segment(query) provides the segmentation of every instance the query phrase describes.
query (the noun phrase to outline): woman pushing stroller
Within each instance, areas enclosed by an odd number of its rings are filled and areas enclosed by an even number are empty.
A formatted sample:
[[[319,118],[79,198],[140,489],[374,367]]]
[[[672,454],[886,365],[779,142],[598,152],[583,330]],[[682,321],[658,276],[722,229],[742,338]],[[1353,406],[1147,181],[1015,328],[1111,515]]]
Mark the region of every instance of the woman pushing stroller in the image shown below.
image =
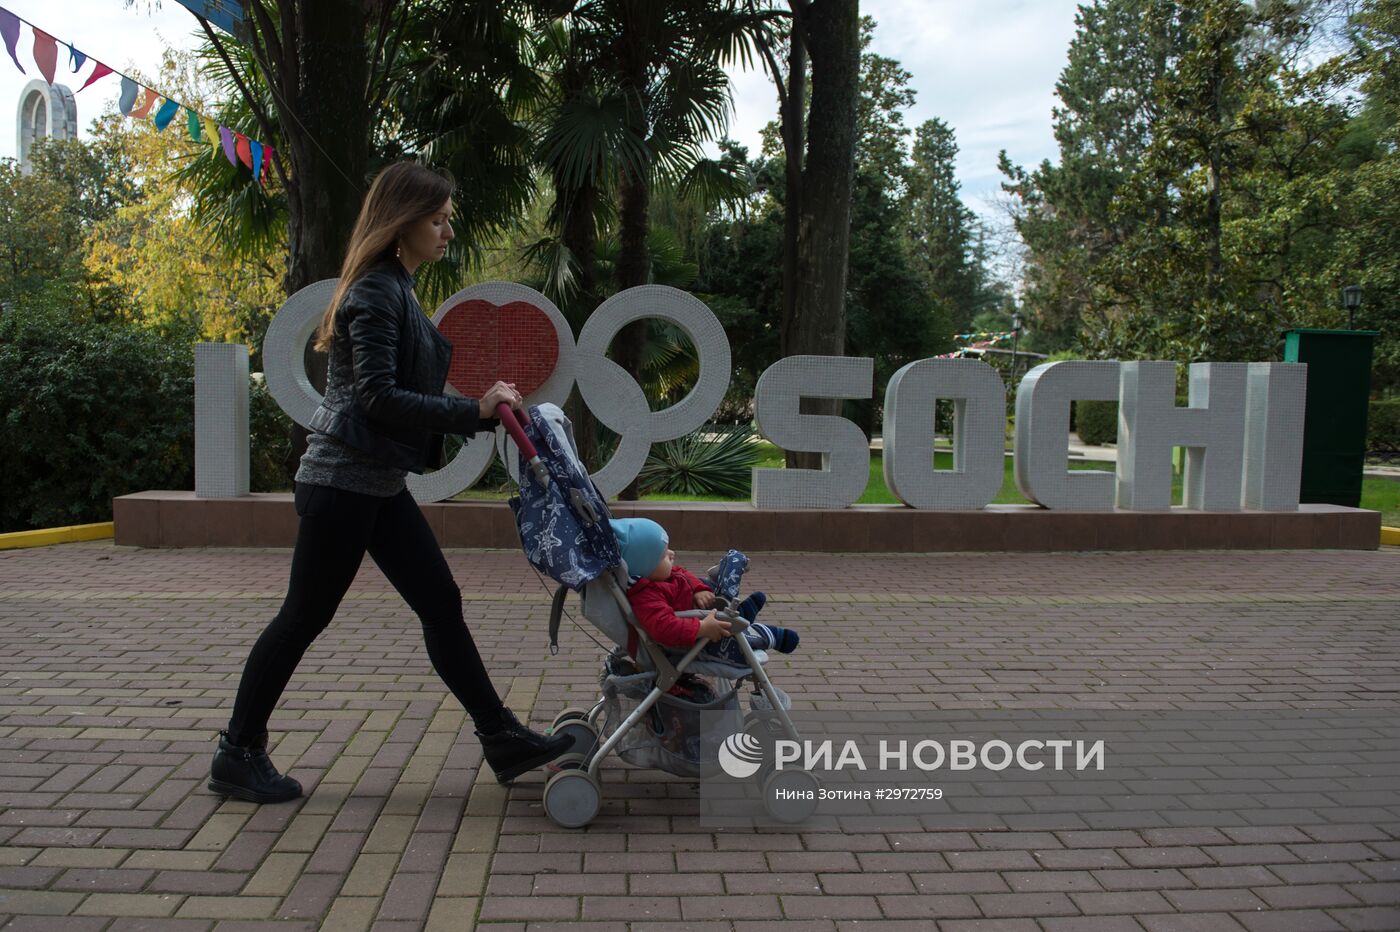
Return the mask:
[[[453,184],[448,178],[414,162],[399,162],[380,172],[369,189],[348,246],[337,290],[316,333],[316,346],[329,354],[326,396],[310,421],[311,434],[295,480],[295,508],[300,518],[286,597],[278,614],[258,638],[245,665],[227,731],[222,732],[211,768],[210,790],[260,804],[299,798],[303,789],[295,779],[278,773],[266,754],[268,718],[306,650],[331,620],[367,552],[420,619],[427,650],[434,669],[473,719],[486,762],[503,783],[564,753],[573,742],[570,736],[546,737],[523,726],[498,696],[464,620],[461,594],[430,527],[405,484],[406,472],[420,473],[440,459],[445,432],[469,437],[498,423],[484,414],[504,403],[522,411],[522,399],[512,383],[497,381],[479,400],[443,394],[454,347],[426,318],[414,292],[415,273],[422,264],[442,258],[454,236],[451,224]]]

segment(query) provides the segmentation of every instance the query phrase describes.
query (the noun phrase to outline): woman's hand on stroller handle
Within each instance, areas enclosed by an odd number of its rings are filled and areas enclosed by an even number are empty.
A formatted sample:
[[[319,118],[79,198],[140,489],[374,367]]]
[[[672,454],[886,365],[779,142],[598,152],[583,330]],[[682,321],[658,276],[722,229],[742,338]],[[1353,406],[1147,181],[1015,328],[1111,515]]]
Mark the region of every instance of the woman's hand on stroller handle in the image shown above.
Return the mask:
[[[479,402],[481,412],[495,412],[500,404],[506,404],[523,416],[526,414],[523,401],[523,397],[516,389],[515,383],[507,383],[503,381],[497,381],[482,397]]]
[[[512,383],[497,381],[480,400],[482,411],[493,411],[524,457],[541,486],[546,488],[550,482],[548,471],[541,460],[535,447],[523,429],[522,423],[529,423],[529,418],[523,403],[523,398]]]

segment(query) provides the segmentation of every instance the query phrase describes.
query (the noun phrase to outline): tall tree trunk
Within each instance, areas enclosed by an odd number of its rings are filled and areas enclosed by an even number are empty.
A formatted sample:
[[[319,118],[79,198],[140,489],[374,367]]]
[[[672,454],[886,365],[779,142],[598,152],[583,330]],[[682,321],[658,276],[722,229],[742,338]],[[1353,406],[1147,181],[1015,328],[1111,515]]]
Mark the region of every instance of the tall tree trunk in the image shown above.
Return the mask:
[[[803,17],[809,5],[808,0],[791,0],[794,17],[790,41],[787,87],[780,110],[780,125],[785,157],[784,235],[783,244],[783,288],[780,344],[782,356],[789,356],[796,306],[799,220],[802,202],[802,173],[804,154],[807,75],[807,53]]]
[[[282,15],[281,55],[267,80],[276,88],[279,114],[290,162],[290,179],[287,187],[289,258],[284,284],[288,296],[316,281],[337,276],[365,192],[372,120],[367,103],[370,64],[365,54],[348,54],[346,49],[367,49],[368,22],[363,4],[341,0],[301,0],[289,14]],[[309,379],[317,390],[325,392],[326,358],[308,346],[306,356]],[[284,465],[293,473],[306,447],[307,431],[293,424],[292,445]]]
[[[813,0],[804,15],[806,43],[812,66],[812,101],[808,124],[806,160],[802,172],[796,271],[796,295],[785,355],[807,354],[839,356],[844,354],[846,321],[845,307],[859,75],[859,0]],[[788,452],[788,467],[820,468],[820,454]],[[803,404],[810,413],[839,414],[840,400],[817,400]]]
[[[648,251],[650,182],[648,165],[641,165],[632,170],[622,169],[619,187],[620,252],[616,270],[616,283],[618,291],[650,283],[651,277],[651,258]],[[623,66],[624,87],[631,97],[628,120],[630,135],[645,144],[649,134],[647,119],[647,62],[641,59],[642,51],[625,41],[622,46],[635,58]],[[642,354],[649,327],[649,321],[641,320],[625,326],[618,336],[617,361],[640,385]],[[635,478],[618,495],[622,501],[636,501],[639,497],[639,483]]]
[[[593,182],[585,182],[582,188],[558,195],[567,199],[563,212],[562,238],[577,267],[577,290],[563,309],[576,338],[598,301],[595,261],[597,232],[595,222],[597,190]],[[598,460],[598,440],[596,420],[583,402],[580,394],[575,388],[566,403],[566,412],[572,423],[580,457],[586,468],[594,472],[603,465]],[[561,177],[556,177],[556,192],[567,192]]]
[[[649,186],[646,177],[632,177],[625,172],[620,187],[620,252],[617,268],[617,286],[619,291],[649,283],[651,276],[651,262],[647,246],[649,199]],[[650,323],[644,319],[626,325],[618,336],[617,362],[641,385],[642,353]],[[622,501],[636,501],[639,497],[638,480],[634,478],[618,495]]]

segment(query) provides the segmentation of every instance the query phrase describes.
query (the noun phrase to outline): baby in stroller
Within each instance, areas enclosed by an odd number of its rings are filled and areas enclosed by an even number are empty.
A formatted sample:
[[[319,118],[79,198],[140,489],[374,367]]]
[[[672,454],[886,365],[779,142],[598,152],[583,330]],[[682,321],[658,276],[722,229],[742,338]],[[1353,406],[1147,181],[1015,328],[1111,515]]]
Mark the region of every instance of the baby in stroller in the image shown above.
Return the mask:
[[[667,532],[659,523],[646,518],[612,519],[611,524],[631,582],[627,590],[627,598],[640,625],[659,646],[684,652],[702,637],[708,640],[700,657],[742,667],[748,664],[731,633],[731,623],[717,616],[715,588],[675,563]],[[758,623],[755,619],[767,600],[763,592],[753,592],[733,609],[750,624],[743,634],[755,651],[774,649],[787,654],[795,650],[800,639],[796,630]],[[716,579],[733,578],[737,592],[737,578],[747,566],[747,558],[732,550],[715,570]],[[692,609],[710,609],[710,613],[702,618],[682,617],[675,613]],[[635,658],[637,646],[635,637],[629,639],[628,653]]]

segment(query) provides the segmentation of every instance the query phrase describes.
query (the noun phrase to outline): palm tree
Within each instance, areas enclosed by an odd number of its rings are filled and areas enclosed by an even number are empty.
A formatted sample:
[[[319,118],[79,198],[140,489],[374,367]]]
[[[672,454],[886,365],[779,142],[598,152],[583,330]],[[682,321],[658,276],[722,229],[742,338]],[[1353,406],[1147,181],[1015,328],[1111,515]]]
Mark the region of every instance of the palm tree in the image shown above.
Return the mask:
[[[554,183],[557,238],[538,252],[549,257],[550,278],[577,310],[577,324],[596,303],[597,278],[593,267],[601,218],[615,195],[619,230],[614,282],[618,290],[654,281],[653,261],[648,248],[650,199],[655,185],[672,186],[682,196],[711,202],[746,194],[749,180],[732,162],[705,158],[702,146],[720,135],[726,123],[730,101],[725,65],[739,57],[747,61],[755,37],[769,29],[776,13],[752,0],[676,0],[662,4],[645,0],[585,0],[575,5],[554,37],[555,95],[541,122],[539,154]],[[648,327],[642,321],[623,330],[617,361],[635,377],[641,377]],[[635,498],[635,482],[622,496]]]

